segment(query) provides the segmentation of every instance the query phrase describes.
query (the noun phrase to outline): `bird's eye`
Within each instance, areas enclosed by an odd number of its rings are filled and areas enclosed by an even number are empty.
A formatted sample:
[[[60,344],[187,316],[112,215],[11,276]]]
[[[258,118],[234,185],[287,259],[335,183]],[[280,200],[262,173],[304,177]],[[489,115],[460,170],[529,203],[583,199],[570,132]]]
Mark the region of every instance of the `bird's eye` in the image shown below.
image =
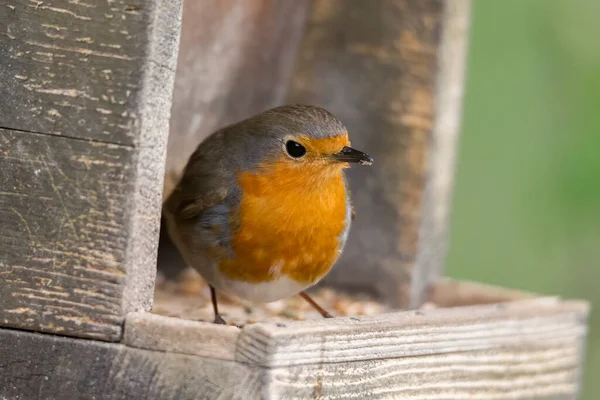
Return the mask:
[[[294,141],[290,140],[286,142],[286,150],[289,155],[294,158],[300,158],[306,154],[306,148],[299,143],[298,143]]]

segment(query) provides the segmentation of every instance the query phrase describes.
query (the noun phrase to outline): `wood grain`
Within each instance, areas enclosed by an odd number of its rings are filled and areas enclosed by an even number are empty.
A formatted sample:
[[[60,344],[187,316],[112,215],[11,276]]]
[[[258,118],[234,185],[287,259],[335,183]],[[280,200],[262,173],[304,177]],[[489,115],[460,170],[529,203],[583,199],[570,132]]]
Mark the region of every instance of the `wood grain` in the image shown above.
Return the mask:
[[[5,27],[0,38],[0,57],[2,64],[0,71],[0,97],[9,100],[0,102],[0,114],[5,128],[100,140],[112,143],[131,144],[138,142],[139,131],[134,128],[140,116],[134,111],[138,105],[143,71],[142,66],[148,44],[147,25],[150,10],[143,1],[102,1],[90,2],[61,0],[39,1],[8,0],[0,9],[0,20]]]
[[[444,123],[438,124],[436,113],[439,78],[456,80],[443,83],[444,91],[451,83],[454,88],[463,86],[458,69],[439,75],[443,34],[456,16],[445,11],[444,5],[451,3],[435,0],[420,1],[400,0],[378,1],[376,5],[360,0],[315,0],[292,81],[288,102],[314,103],[332,111],[347,125],[353,146],[372,155],[376,162],[371,167],[351,169],[349,175],[356,216],[343,257],[323,282],[352,292],[369,291],[398,307],[415,308],[423,302],[428,280],[438,275],[417,270],[427,268],[428,261],[417,265],[423,246],[437,252],[438,236],[427,233],[433,228],[437,233],[444,216],[427,222],[437,226],[422,231],[423,213],[449,200],[446,196],[430,199],[436,204],[425,206],[425,189],[434,174],[447,172],[430,166],[432,157],[444,156],[438,151],[432,153],[434,130],[439,129],[441,135],[452,134],[437,146],[454,145],[458,107],[444,110]],[[453,40],[462,49],[453,56],[464,59],[463,46],[468,32],[462,30]],[[451,100],[461,102],[460,92],[452,92]],[[467,16],[460,11],[458,16],[463,22]],[[435,182],[436,191],[441,184]],[[460,66],[463,60],[454,63]]]
[[[242,329],[138,313],[127,316],[123,343],[117,344],[0,329],[0,397],[25,399],[78,399],[179,400],[186,399],[328,399],[351,398],[377,399],[390,398],[423,399],[573,399],[579,396],[589,308],[586,302],[564,301],[554,298],[537,298],[498,304],[393,313],[373,317],[337,318],[319,321],[251,325]],[[464,283],[460,289],[464,294],[472,284]]]
[[[152,303],[165,151],[178,40],[181,5],[179,1],[161,0],[142,2],[103,1],[91,3],[61,0],[33,2],[11,0],[0,9],[0,94],[4,100],[0,107],[0,191],[0,325],[53,333],[107,340],[120,340],[124,316],[127,312],[150,309]]]
[[[0,322],[5,326],[49,332],[82,335],[89,337],[118,339],[123,312],[121,302],[126,279],[127,223],[127,211],[133,205],[127,195],[133,191],[131,183],[133,179],[132,148],[101,143],[0,129],[0,169],[5,172],[0,175],[0,246],[3,250],[0,254]]]
[[[588,305],[583,302],[544,298],[518,300],[514,297],[514,302],[423,311],[407,311],[371,317],[341,318],[319,321],[250,325],[236,332],[232,328],[191,321],[166,320],[140,314],[127,320],[125,342],[130,346],[196,355],[260,368],[264,373],[262,399],[304,399],[315,398],[330,399],[350,397],[376,399],[380,398],[499,399],[573,399],[579,394],[587,328]],[[447,286],[446,298],[450,299],[452,289],[457,289],[461,298],[479,299],[479,296],[464,296],[472,287],[477,293],[483,285],[456,282],[454,286]],[[227,353],[212,344],[224,340],[229,344]],[[193,343],[193,337],[201,338],[201,343]]]
[[[578,345],[550,348],[540,345],[533,348],[512,347],[416,357],[407,357],[313,365],[301,365],[268,369],[246,364],[167,352],[136,349],[124,345],[66,338],[0,329],[0,396],[8,399],[35,400],[46,398],[61,400],[83,399],[116,400],[259,399],[332,399],[349,397],[375,399],[381,398],[502,400],[511,399],[572,399],[578,397],[581,359]]]
[[[119,344],[77,339],[10,330],[0,329],[0,398],[26,400],[145,400],[260,399],[261,379],[262,371],[242,364],[179,354],[136,349]]]
[[[370,317],[354,317],[308,322],[293,322],[284,326],[280,324],[258,324],[245,327],[239,339],[237,353],[238,361],[252,363],[267,367],[279,367],[306,364],[332,363],[400,357],[411,357],[469,351],[498,349],[503,347],[532,348],[538,345],[560,347],[580,343],[586,334],[587,305],[583,302],[562,302],[555,299],[541,299],[492,305],[391,313]]]
[[[579,347],[574,344],[557,348],[545,346],[536,346],[532,348],[506,347],[493,350],[476,350],[463,353],[432,355],[350,362],[342,364],[324,364],[268,369],[268,399],[308,399],[312,398],[327,399],[350,398],[373,399],[438,399],[453,400],[457,399],[486,400],[528,399],[575,399],[579,393],[580,367]]]
[[[232,357],[241,362],[272,368],[309,364],[333,363],[395,357],[409,357],[515,346],[555,345],[559,347],[568,343],[580,343],[586,334],[587,302],[565,301],[552,297],[536,298],[503,303],[387,313],[375,316],[333,318],[316,321],[297,321],[250,324],[239,330],[207,323],[143,314],[132,314],[127,317],[125,343],[137,347],[178,352],[228,360]],[[234,353],[224,352],[216,346],[208,346],[214,341],[236,349]],[[465,282],[459,289],[463,293],[476,286]],[[193,337],[203,337],[200,344],[190,343]]]
[[[240,329],[234,326],[223,326],[208,322],[199,322],[157,315],[145,312],[130,313],[126,319],[126,325],[123,341],[130,346],[140,348],[185,354],[196,355],[209,358],[234,361],[235,357],[236,343],[240,333]]]

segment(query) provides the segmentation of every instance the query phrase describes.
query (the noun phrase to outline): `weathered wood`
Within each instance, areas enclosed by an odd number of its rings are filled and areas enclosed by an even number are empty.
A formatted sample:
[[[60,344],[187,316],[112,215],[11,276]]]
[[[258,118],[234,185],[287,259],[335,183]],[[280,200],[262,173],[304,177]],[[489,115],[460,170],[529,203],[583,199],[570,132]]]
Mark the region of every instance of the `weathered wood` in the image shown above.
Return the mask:
[[[587,304],[575,301],[561,301],[555,298],[536,298],[512,303],[389,313],[376,316],[333,318],[316,321],[291,321],[287,323],[259,323],[246,326],[242,329],[143,313],[130,314],[127,318],[124,343],[136,347],[238,361],[270,368],[372,360],[400,357],[431,356],[459,351],[491,350],[497,348],[520,347],[533,348],[537,345],[549,347],[580,346],[586,333]],[[226,352],[217,343],[230,348]]]
[[[372,168],[351,170],[349,174],[356,215],[344,255],[323,283],[356,292],[369,290],[397,306],[414,309],[423,302],[427,285],[439,275],[442,254],[424,254],[424,248],[436,252],[444,238],[448,186],[452,172],[443,170],[452,164],[460,107],[447,102],[461,102],[462,75],[467,37],[468,0],[454,2],[395,0],[378,1],[376,5],[360,0],[315,0],[290,90],[289,102],[313,103],[329,109],[347,125],[354,146],[369,153],[376,160]],[[434,211],[435,215],[429,219],[422,219],[424,213]],[[448,53],[457,58],[452,62],[448,60]],[[430,267],[434,272],[421,271]]]
[[[125,333],[123,342],[133,347],[184,354],[196,355],[216,359],[234,361],[237,341],[241,330],[234,326],[217,325],[213,323],[199,322],[176,318],[166,317],[144,312],[132,313],[127,316]]]
[[[124,310],[121,305],[126,278],[126,256],[128,208],[132,206],[127,196],[132,192],[133,169],[132,160],[133,148],[59,137],[0,129],[0,169],[4,172],[0,176],[0,280],[0,323],[5,326],[49,332],[118,339]]]
[[[270,367],[278,367],[305,364],[314,364],[402,357],[410,357],[468,351],[521,346],[531,349],[538,345],[561,347],[577,344],[586,333],[585,320],[588,311],[584,302],[560,302],[553,299],[536,299],[529,302],[507,303],[489,306],[476,306],[446,309],[392,313],[371,317],[339,318],[329,321],[294,322],[283,326],[275,324],[261,324],[251,325],[244,329],[238,341],[237,360]]]
[[[169,400],[226,399],[258,399],[261,386],[261,370],[238,363],[193,356],[136,349],[119,344],[77,339],[19,331],[0,329],[0,399],[39,400]]]
[[[371,317],[337,318],[330,320],[248,325],[242,329],[134,312],[127,316],[123,343],[115,344],[71,339],[0,329],[0,396],[25,400],[45,398],[66,399],[80,398],[141,400],[146,399],[267,399],[354,398],[527,399],[573,399],[579,394],[588,309],[587,303],[549,298],[537,298],[501,304],[400,312]],[[464,295],[472,284],[466,283],[460,289]],[[448,286],[448,299],[452,289]]]
[[[556,348],[537,346],[529,351],[519,351],[514,346],[492,351],[476,350],[460,353],[359,361],[342,364],[327,364],[268,369],[265,380],[269,382],[267,399],[327,399],[350,398],[373,399],[441,399],[448,400],[461,399],[480,400],[533,399],[571,400],[577,398],[579,391],[579,347]]]
[[[120,340],[124,315],[129,312],[149,309],[152,303],[164,163],[170,104],[178,44],[181,3],[169,0],[84,2],[61,0],[33,2],[9,0],[0,10],[0,98],[0,199],[0,326],[108,340]]]
[[[168,196],[177,182],[189,156],[204,138],[223,126],[240,120],[280,104],[284,100],[297,51],[298,44],[303,32],[310,0],[281,1],[265,0],[246,0],[242,2],[234,0],[185,1],[184,8],[180,49],[173,102],[165,181],[164,198]]]
[[[374,317],[338,318],[331,320],[250,325],[241,330],[210,324],[142,314],[132,315],[127,319],[125,341],[129,346],[221,359],[226,362],[235,360],[244,365],[257,365],[266,372],[263,398],[299,398],[358,396],[362,398],[396,397],[409,398],[455,398],[488,399],[572,398],[579,393],[586,333],[587,304],[580,302],[565,302],[552,298],[539,298],[502,304],[393,313]],[[472,286],[477,292],[484,286],[464,283],[459,288],[461,298]],[[215,343],[227,344],[229,352],[217,347]],[[451,297],[452,286],[447,288],[447,298]]]
[[[266,370],[264,398],[338,398],[348,396],[363,398],[401,398],[529,399],[534,398],[571,399],[579,394],[586,334],[587,304],[580,302],[563,302],[553,298],[539,298],[525,301],[492,305],[393,313],[375,317],[339,318],[331,320],[249,325],[236,333],[229,327],[215,327],[205,323],[187,321],[184,334],[175,319],[167,324],[163,317],[139,316],[128,320],[125,341],[132,346],[191,354],[236,361],[246,365],[257,365]],[[233,355],[209,345],[224,337],[235,345]],[[167,346],[165,340],[152,340],[152,335],[177,338]],[[136,328],[142,320],[149,329],[142,337]],[[465,283],[460,287],[461,295],[467,292],[471,284]],[[201,337],[204,345],[193,343],[193,337]]]
[[[444,22],[438,56],[435,98],[435,116],[428,157],[425,169],[426,182],[422,199],[417,256],[412,270],[411,289],[411,306],[416,307],[424,302],[429,287],[437,282],[443,275],[443,269],[448,246],[449,224],[449,217],[452,201],[455,165],[462,113],[467,55],[467,39],[469,35],[471,0],[453,0],[445,2],[444,13]]]
[[[0,38],[0,58],[2,62],[0,81],[2,127],[33,132],[47,133],[131,145],[138,142],[141,131],[134,128],[140,117],[137,109],[143,100],[137,93],[141,90],[143,67],[149,43],[148,26],[153,17],[153,4],[140,1],[98,1],[89,3],[63,0],[39,1],[8,0],[0,8],[0,21],[4,31]]]

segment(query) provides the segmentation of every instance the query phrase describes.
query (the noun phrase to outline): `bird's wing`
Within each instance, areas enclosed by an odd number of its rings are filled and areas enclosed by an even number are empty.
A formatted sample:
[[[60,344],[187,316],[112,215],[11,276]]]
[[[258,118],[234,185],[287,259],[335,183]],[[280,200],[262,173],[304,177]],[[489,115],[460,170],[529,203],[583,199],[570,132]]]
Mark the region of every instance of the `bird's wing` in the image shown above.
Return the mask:
[[[232,220],[239,195],[239,190],[231,170],[215,164],[215,160],[211,159],[211,146],[202,146],[191,156],[181,179],[173,192],[166,201],[164,205],[165,212],[171,215],[171,229],[177,230],[190,247],[204,249],[232,251],[230,245],[232,233]]]

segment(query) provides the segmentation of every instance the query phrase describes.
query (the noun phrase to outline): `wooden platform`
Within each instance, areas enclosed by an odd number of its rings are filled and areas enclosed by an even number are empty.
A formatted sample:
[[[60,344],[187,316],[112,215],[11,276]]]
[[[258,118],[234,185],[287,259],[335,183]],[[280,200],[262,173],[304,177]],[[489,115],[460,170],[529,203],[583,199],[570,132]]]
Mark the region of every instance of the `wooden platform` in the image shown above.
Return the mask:
[[[417,399],[572,399],[577,397],[581,379],[588,307],[584,302],[544,298],[467,283],[446,281],[437,288],[435,297],[449,305],[482,298],[482,293],[496,293],[499,297],[488,296],[484,302],[493,304],[456,307],[416,311],[394,312],[377,316],[336,318],[332,320],[259,323],[240,328],[134,312],[126,317],[124,340],[119,345],[19,331],[0,329],[0,398],[25,400],[47,398],[60,400],[85,399],[171,400],[198,399],[319,399],[356,398],[367,399],[390,398]]]

